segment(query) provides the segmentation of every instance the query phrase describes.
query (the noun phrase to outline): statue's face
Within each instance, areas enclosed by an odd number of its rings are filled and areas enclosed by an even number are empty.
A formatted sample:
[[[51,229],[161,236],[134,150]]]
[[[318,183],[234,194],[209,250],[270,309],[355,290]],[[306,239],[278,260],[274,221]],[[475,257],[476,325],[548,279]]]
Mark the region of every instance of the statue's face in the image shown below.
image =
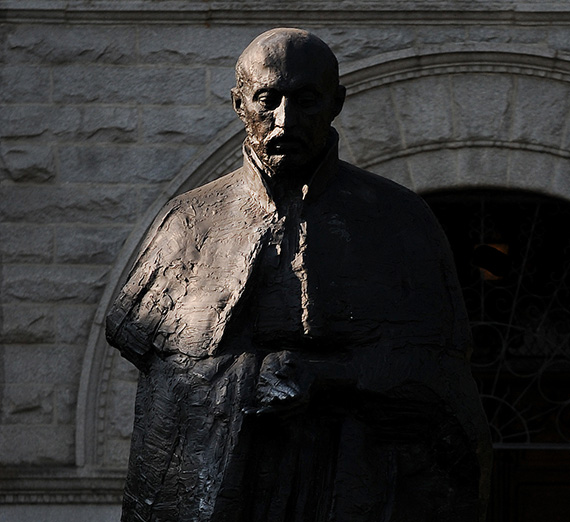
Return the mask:
[[[315,53],[276,49],[260,49],[246,61],[244,84],[240,89],[234,89],[232,93],[235,110],[245,124],[248,142],[262,162],[276,174],[297,174],[299,170],[311,165],[317,160],[325,148],[331,123],[340,110],[344,99],[344,91],[338,84],[335,71],[331,71],[330,63],[316,60]]]

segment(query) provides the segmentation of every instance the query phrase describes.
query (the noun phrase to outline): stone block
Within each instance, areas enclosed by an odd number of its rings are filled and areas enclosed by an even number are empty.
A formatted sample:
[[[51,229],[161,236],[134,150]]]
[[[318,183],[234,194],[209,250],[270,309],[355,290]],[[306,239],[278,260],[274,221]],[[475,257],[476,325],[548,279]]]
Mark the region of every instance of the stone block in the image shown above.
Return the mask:
[[[342,127],[344,136],[355,160],[360,165],[366,165],[372,163],[380,156],[394,150],[401,148],[402,144],[400,131],[392,102],[389,86],[368,91],[356,94],[347,99],[345,106],[338,119]]]
[[[140,29],[139,36],[139,45],[141,61],[145,63],[170,63],[194,65],[200,63],[211,65],[234,66],[239,55],[252,40],[268,28],[264,26],[215,26],[207,27],[195,25],[149,25]]]
[[[131,142],[136,140],[137,120],[137,109],[130,107],[85,106],[80,107],[66,106],[26,105],[22,106],[6,106],[0,114],[0,137],[7,138],[25,138],[29,140],[50,141],[55,139],[69,141],[86,141]]]
[[[9,384],[5,386],[2,401],[2,424],[12,425],[15,424],[27,425],[32,424],[51,424],[53,420],[54,406],[54,388],[52,384],[41,384],[29,383],[27,384]]]
[[[74,425],[76,418],[77,394],[77,387],[72,385],[60,385],[55,387],[55,423],[59,425]]]
[[[143,109],[141,127],[144,140],[151,143],[181,143],[199,145],[206,144],[221,130],[238,117],[229,104],[221,107],[208,107],[196,108],[167,106],[163,107]]]
[[[210,94],[211,100],[217,103],[219,102],[226,103],[231,103],[231,98],[230,91],[235,85],[235,71],[233,67],[223,68],[210,68]]]
[[[411,47],[415,40],[415,34],[413,26],[397,25],[375,25],[371,27],[354,27],[340,26],[315,29],[313,32],[329,45],[337,57],[342,69],[342,65],[348,62],[378,55],[385,52],[394,51]]]
[[[134,408],[137,382],[115,381],[111,383],[107,400],[106,433],[109,437],[129,440],[132,432],[134,419]]]
[[[542,45],[546,43],[548,39],[548,34],[552,30],[539,27],[526,26],[521,26],[517,27],[510,27],[509,32],[511,36],[510,42],[522,44],[540,44]],[[567,30],[567,39],[570,34]]]
[[[563,132],[567,125],[570,91],[570,87],[563,83],[545,79],[526,77],[519,77],[517,81],[517,93],[514,108],[514,118],[511,139],[518,142],[547,145],[557,147],[570,144],[570,136],[562,143]]]
[[[566,158],[559,158],[555,167],[554,177],[552,183],[552,190],[557,194],[569,200],[570,200],[570,159]]]
[[[139,203],[138,212],[138,216],[139,218],[146,215],[150,208],[155,202],[159,193],[163,186],[159,185],[153,187],[142,186],[138,190]],[[158,213],[158,208],[155,213]]]
[[[83,350],[73,346],[53,345],[5,345],[3,349],[4,353],[4,383],[9,384],[55,384],[61,386],[67,385],[77,387],[80,376]]]
[[[512,150],[510,156],[510,167],[508,173],[508,178],[510,186],[538,192],[548,191],[553,182],[557,159],[556,157],[550,154],[521,150]]]
[[[407,157],[401,157],[399,158],[394,158],[368,167],[369,170],[408,188],[413,190],[413,181],[409,169]]]
[[[75,305],[64,305],[56,307],[55,316],[56,339],[58,343],[82,346],[86,346],[95,313],[95,305]]]
[[[11,26],[6,36],[5,47],[11,63],[34,63],[38,62],[56,64],[72,62],[121,63],[135,62],[136,58],[136,28],[125,26],[111,26],[52,24],[20,24]]]
[[[3,143],[0,147],[0,178],[8,179],[16,182],[41,183],[53,180],[56,175],[56,168],[53,148],[49,146],[38,146],[23,144],[9,144]]]
[[[74,428],[70,426],[54,426],[32,425],[27,426],[5,425],[0,427],[0,465],[12,466],[30,464],[39,465],[70,465],[74,463]]]
[[[2,293],[5,303],[18,302],[28,302],[73,303],[90,304],[97,303],[106,283],[108,267],[95,266],[34,265],[9,265],[4,267],[4,277],[1,283]]]
[[[394,101],[402,127],[406,146],[410,147],[428,143],[443,142],[452,139],[453,134],[451,108],[451,92],[448,76],[432,76],[417,79],[412,81],[398,83],[393,85]]]
[[[121,469],[121,468],[126,469],[128,462],[130,447],[130,440],[120,439],[107,439],[106,444],[104,458],[104,464],[109,467]]]
[[[2,319],[2,330],[0,336],[0,342],[8,344],[21,344],[50,343],[55,341],[55,318],[53,309],[45,306],[31,305],[22,305],[14,303],[7,305],[3,305],[1,309]]]
[[[77,131],[72,134],[71,133],[65,138],[77,141],[84,140],[88,141],[125,142],[131,142],[136,141],[137,137],[138,116],[136,108],[130,107],[91,107],[87,106],[80,109],[81,119]]]
[[[424,45],[437,45],[453,43],[461,43],[465,42],[467,29],[463,26],[449,26],[445,25],[429,26],[420,25],[415,30],[417,46]]]
[[[567,27],[550,27],[548,31],[547,41],[549,48],[557,51],[570,52],[570,32]]]
[[[512,41],[512,36],[509,30],[509,27],[504,25],[498,26],[491,26],[482,24],[467,28],[467,41],[498,43],[507,43]]]
[[[135,366],[124,358],[113,348],[107,348],[114,351],[113,365],[112,372],[112,378],[114,379],[126,381],[137,382],[139,372]]]
[[[2,223],[0,226],[0,257],[4,263],[50,263],[53,259],[53,229],[49,226],[38,226],[22,225],[14,223]]]
[[[147,184],[168,181],[175,177],[183,166],[190,160],[196,150],[191,147],[180,148],[148,146],[127,147],[102,145],[95,147],[74,146],[70,147],[60,147],[60,177],[63,182],[86,182],[132,184],[141,183]]]
[[[10,24],[2,24],[0,27],[0,63],[5,64],[8,62],[6,45],[5,44],[7,37],[11,30]]]
[[[85,227],[68,226],[55,229],[55,259],[57,263],[72,264],[112,264],[130,231],[130,227]]]
[[[79,522],[115,522],[119,520],[121,516],[121,505],[97,504],[14,504],[2,506],[2,522]]]
[[[503,140],[508,141],[512,114],[512,108],[513,80],[511,76],[503,76],[495,74],[457,74],[452,77],[452,82],[455,119],[456,124],[455,137],[460,140]]]
[[[53,68],[54,101],[66,103],[94,103],[173,104],[200,105],[206,102],[205,69],[165,67],[146,67],[92,66],[74,65]]]
[[[76,132],[79,126],[81,114],[76,107],[61,107],[41,105],[24,105],[22,106],[5,106],[0,113],[0,138],[50,139],[62,133],[71,133]]]
[[[489,187],[508,187],[508,182],[507,177],[509,161],[510,149],[495,147],[474,147],[470,148],[459,149],[458,154],[458,183],[463,187],[476,187],[480,188]]]
[[[0,90],[0,102],[9,103],[47,103],[50,99],[50,71],[48,67],[34,66],[24,66],[4,65],[0,70],[0,84],[2,87]]]
[[[408,158],[408,163],[413,184],[413,190],[420,192],[427,190],[451,188],[457,186],[458,171],[458,164],[457,151],[450,149],[437,149],[439,150],[428,151],[416,154]]]
[[[136,219],[138,208],[138,196],[132,187],[100,186],[85,184],[68,184],[64,186],[55,187],[39,186],[35,187],[9,186],[0,187],[0,197],[2,201],[0,208],[0,221],[9,222],[22,222],[46,224],[51,223],[66,223],[71,222],[92,224],[105,223],[130,223]]]

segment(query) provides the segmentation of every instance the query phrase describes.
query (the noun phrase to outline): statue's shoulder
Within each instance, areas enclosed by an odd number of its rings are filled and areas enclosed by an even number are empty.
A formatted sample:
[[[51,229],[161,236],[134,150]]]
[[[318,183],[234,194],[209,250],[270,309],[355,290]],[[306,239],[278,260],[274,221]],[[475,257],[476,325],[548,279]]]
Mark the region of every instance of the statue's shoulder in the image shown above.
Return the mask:
[[[415,252],[407,262],[411,267],[412,263],[424,263],[427,258],[450,259],[448,242],[440,225],[427,203],[416,193],[401,185],[378,174],[369,172],[347,163],[342,162],[339,174],[341,189],[346,194],[352,194],[351,198],[343,197],[343,206],[351,206],[351,214],[365,216],[366,226],[370,226],[376,232],[368,234],[368,238],[376,237],[382,242],[389,236],[405,252]],[[378,230],[382,230],[382,234],[376,234]]]
[[[236,193],[243,189],[241,181],[243,177],[242,167],[232,172],[222,176],[205,184],[183,193],[171,199],[164,208],[163,211],[194,215],[199,214],[201,209],[210,208],[225,204]]]
[[[424,214],[430,212],[424,200],[417,194],[411,190],[381,175],[367,171],[349,163],[343,161],[339,161],[339,171],[341,183],[350,185],[353,191],[365,198],[369,200],[373,200],[377,204],[388,210],[396,211],[404,209],[416,213]]]
[[[156,216],[141,247],[142,252],[153,242],[164,241],[165,237],[169,239],[178,236],[188,238],[188,227],[200,222],[205,226],[210,222],[204,219],[208,213],[212,214],[223,208],[229,195],[238,190],[237,186],[241,175],[241,168],[201,186],[178,195],[171,199],[164,205]]]

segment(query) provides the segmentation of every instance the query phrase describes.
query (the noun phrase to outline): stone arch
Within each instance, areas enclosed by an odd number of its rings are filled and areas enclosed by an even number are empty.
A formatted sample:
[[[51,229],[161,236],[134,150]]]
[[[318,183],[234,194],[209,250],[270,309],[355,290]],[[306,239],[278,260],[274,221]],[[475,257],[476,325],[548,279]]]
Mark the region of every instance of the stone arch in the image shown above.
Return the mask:
[[[240,122],[234,122],[218,134],[204,150],[162,191],[133,231],[125,244],[109,277],[109,282],[101,299],[93,321],[83,362],[79,388],[76,421],[76,466],[89,468],[106,467],[126,467],[126,441],[129,437],[124,435],[124,426],[132,420],[136,372],[122,361],[107,344],[105,338],[105,318],[108,310],[137,253],[138,247],[154,218],[167,201],[175,195],[208,182],[236,168],[241,160],[240,155],[243,132]],[[107,448],[110,455],[106,460],[103,452],[109,432],[118,434],[117,441],[113,448]]]
[[[519,47],[455,45],[400,51],[353,63],[342,71],[342,78],[349,91],[346,106],[336,124],[341,137],[341,156],[358,165],[399,182],[421,193],[445,188],[494,187],[523,189],[570,198],[570,136],[568,120],[570,93],[570,61],[562,57]],[[123,279],[146,229],[162,205],[173,196],[230,171],[239,161],[242,130],[237,120],[218,136],[160,195],[131,235],[115,265],[92,327],[82,372],[77,414],[77,465],[98,468],[123,468],[126,464],[135,377],[133,371],[104,341],[104,319],[108,308]]]

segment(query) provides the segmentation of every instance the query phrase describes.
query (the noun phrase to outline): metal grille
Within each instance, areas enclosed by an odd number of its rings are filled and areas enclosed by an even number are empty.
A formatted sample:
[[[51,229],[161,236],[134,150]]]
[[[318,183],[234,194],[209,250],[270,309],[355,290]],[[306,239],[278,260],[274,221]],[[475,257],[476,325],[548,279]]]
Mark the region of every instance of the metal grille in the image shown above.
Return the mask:
[[[449,192],[428,195],[424,197],[440,221],[449,239],[455,257],[458,273],[471,323],[474,342],[473,371],[491,427],[495,446],[550,446],[570,443],[570,203],[525,193],[492,191],[488,192]]]

